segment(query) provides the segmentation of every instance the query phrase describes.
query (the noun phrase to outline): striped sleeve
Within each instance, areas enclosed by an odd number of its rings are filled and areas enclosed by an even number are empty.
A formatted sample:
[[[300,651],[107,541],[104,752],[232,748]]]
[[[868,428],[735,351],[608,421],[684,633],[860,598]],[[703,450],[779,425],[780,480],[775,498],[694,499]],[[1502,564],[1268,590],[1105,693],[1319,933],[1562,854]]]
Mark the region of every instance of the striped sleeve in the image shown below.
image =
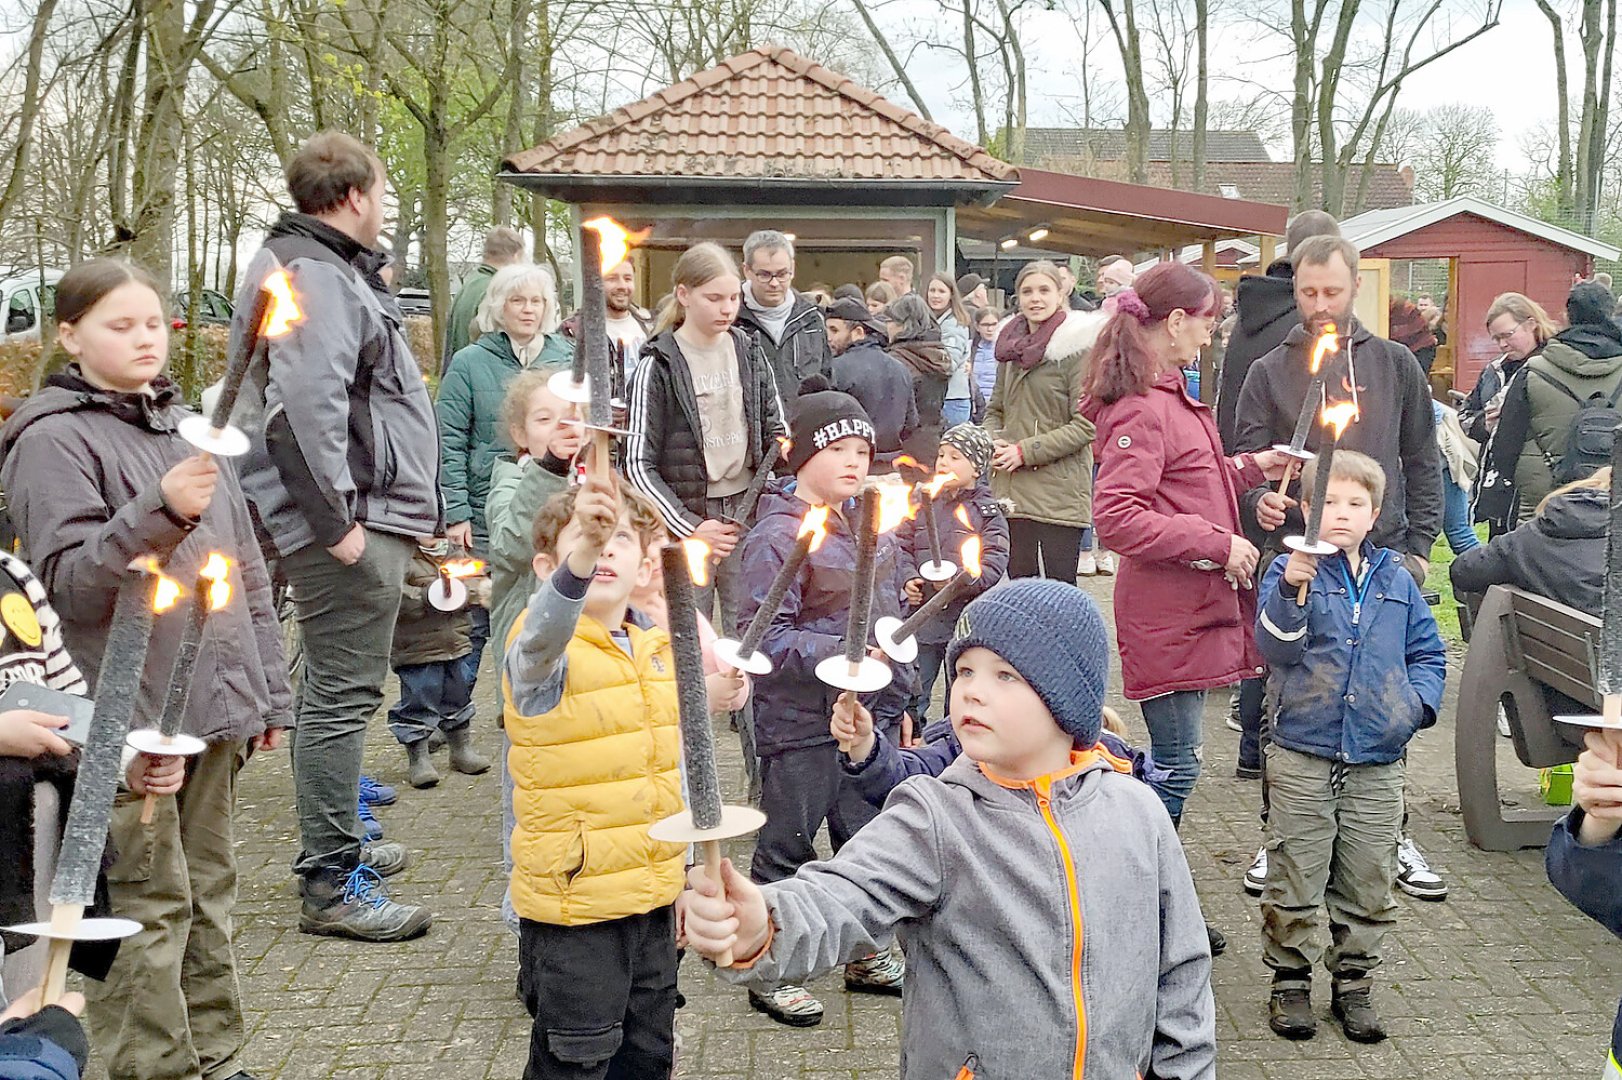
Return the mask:
[[[40,651],[44,654],[45,685],[56,690],[81,695],[88,694],[88,684],[68,652],[62,632],[60,618],[52,606],[42,584],[23,561],[6,552],[0,550],[0,568],[15,581],[31,604],[41,631]]]

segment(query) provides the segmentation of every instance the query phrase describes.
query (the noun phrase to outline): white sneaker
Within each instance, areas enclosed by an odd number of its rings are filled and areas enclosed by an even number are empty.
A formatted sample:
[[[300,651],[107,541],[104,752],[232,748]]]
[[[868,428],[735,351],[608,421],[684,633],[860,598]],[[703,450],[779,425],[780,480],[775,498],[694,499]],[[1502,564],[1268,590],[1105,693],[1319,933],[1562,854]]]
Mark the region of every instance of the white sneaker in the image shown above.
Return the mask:
[[[1098,562],[1093,552],[1087,551],[1082,553],[1078,563],[1078,575],[1091,577],[1096,575],[1099,571]]]
[[[1113,576],[1117,569],[1115,556],[1107,551],[1100,551],[1097,557],[1097,571],[1100,575]]]
[[[1497,731],[1499,735],[1504,738],[1511,738],[1512,734],[1505,709],[1501,702],[1497,708]]]
[[[808,1027],[820,1024],[824,1011],[823,1005],[802,986],[795,984],[785,984],[763,991],[749,990],[748,995],[751,1006],[765,1013],[777,1022],[794,1027]]]
[[[1243,883],[1246,892],[1254,896],[1258,896],[1262,893],[1266,883],[1268,864],[1267,852],[1265,846],[1260,848],[1253,862],[1245,874]]]
[[[1398,845],[1398,865],[1397,885],[1405,892],[1417,898],[1433,901],[1443,901],[1448,895],[1448,886],[1430,867],[1427,860],[1412,839],[1404,836]]]

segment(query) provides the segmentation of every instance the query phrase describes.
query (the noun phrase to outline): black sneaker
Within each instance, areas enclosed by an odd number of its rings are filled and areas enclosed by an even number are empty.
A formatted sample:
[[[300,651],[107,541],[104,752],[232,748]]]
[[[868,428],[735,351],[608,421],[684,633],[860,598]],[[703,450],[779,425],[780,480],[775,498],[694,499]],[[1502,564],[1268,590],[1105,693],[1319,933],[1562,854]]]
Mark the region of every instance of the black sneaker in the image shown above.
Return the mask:
[[[376,870],[362,863],[346,874],[342,870],[319,871],[306,877],[302,883],[303,903],[299,925],[301,932],[367,942],[397,942],[420,936],[428,930],[433,918],[427,907],[397,903],[388,899],[382,878]]]
[[[1227,939],[1222,932],[1210,924],[1206,923],[1210,952],[1213,958],[1221,955],[1227,949]]]
[[[1240,780],[1247,781],[1261,780],[1262,770],[1260,765],[1251,766],[1241,762],[1236,766],[1235,773],[1235,777]]]
[[[404,870],[409,862],[409,855],[404,845],[397,842],[376,842],[363,845],[360,857],[361,862],[375,871],[381,877],[390,877]]]
[[[1275,985],[1271,992],[1269,1003],[1269,1025],[1272,1031],[1282,1037],[1293,1040],[1304,1040],[1313,1038],[1317,1030],[1317,1023],[1312,1011],[1310,996],[1310,987],[1280,987]]]
[[[1387,1032],[1372,1003],[1372,990],[1365,987],[1360,989],[1334,993],[1331,1012],[1341,1024],[1347,1038],[1358,1043],[1374,1043],[1387,1039]]]

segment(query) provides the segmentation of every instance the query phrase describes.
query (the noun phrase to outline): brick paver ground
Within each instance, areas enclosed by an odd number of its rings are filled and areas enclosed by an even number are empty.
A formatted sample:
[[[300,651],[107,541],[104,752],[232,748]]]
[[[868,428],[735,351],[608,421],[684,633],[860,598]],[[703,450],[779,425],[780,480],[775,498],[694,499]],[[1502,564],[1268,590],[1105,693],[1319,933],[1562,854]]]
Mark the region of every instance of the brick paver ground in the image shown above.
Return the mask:
[[[1185,819],[1185,842],[1208,917],[1227,932],[1232,946],[1213,969],[1223,1080],[1344,1080],[1427,1075],[1562,1078],[1598,1076],[1622,979],[1622,948],[1572,909],[1545,881],[1539,851],[1493,855],[1469,847],[1463,835],[1453,778],[1451,698],[1440,726],[1417,741],[1410,771],[1412,831],[1453,889],[1445,904],[1401,898],[1401,922],[1380,975],[1379,994],[1394,1037],[1373,1048],[1349,1044],[1329,1020],[1325,989],[1316,1003],[1325,1025],[1315,1041],[1288,1044],[1265,1029],[1266,970],[1260,958],[1258,909],[1239,884],[1258,843],[1257,785],[1232,778],[1238,739],[1221,722],[1227,701],[1213,698],[1207,712],[1206,772]],[[297,840],[286,754],[255,761],[243,779],[239,811],[241,890],[237,934],[251,1039],[247,1062],[259,1078],[516,1080],[522,1073],[530,1023],[514,996],[516,942],[501,924],[498,778],[450,776],[436,789],[417,793],[404,785],[404,758],[379,717],[371,727],[366,769],[402,789],[399,804],[379,811],[390,838],[404,841],[417,852],[415,864],[392,882],[399,896],[431,904],[437,919],[428,937],[403,945],[367,946],[305,936],[296,930],[298,900],[288,868]],[[900,1008],[895,1000],[846,995],[836,976],[814,983],[828,1007],[822,1027],[798,1032],[770,1023],[690,957],[681,973],[688,1004],[677,1019],[685,1044],[683,1077],[864,1079],[896,1076]],[[477,725],[482,748],[495,753],[494,686],[487,664]],[[723,739],[730,790],[742,789],[735,740]],[[1108,581],[1087,584],[1108,610]],[[1137,709],[1122,710],[1141,737]]]

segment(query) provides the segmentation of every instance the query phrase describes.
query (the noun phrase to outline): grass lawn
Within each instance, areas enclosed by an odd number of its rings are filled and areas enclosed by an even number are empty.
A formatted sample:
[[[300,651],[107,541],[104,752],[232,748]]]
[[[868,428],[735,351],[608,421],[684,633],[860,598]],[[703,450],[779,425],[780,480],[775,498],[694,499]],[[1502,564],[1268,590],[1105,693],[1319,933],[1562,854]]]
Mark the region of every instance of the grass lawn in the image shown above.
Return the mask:
[[[1450,584],[1449,567],[1454,557],[1445,537],[1439,537],[1432,550],[1426,589],[1438,592],[1442,599],[1433,609],[1442,636],[1449,645],[1462,648],[1463,640],[1460,628],[1456,601]],[[1479,525],[1476,532],[1484,544],[1486,541],[1486,525]]]

